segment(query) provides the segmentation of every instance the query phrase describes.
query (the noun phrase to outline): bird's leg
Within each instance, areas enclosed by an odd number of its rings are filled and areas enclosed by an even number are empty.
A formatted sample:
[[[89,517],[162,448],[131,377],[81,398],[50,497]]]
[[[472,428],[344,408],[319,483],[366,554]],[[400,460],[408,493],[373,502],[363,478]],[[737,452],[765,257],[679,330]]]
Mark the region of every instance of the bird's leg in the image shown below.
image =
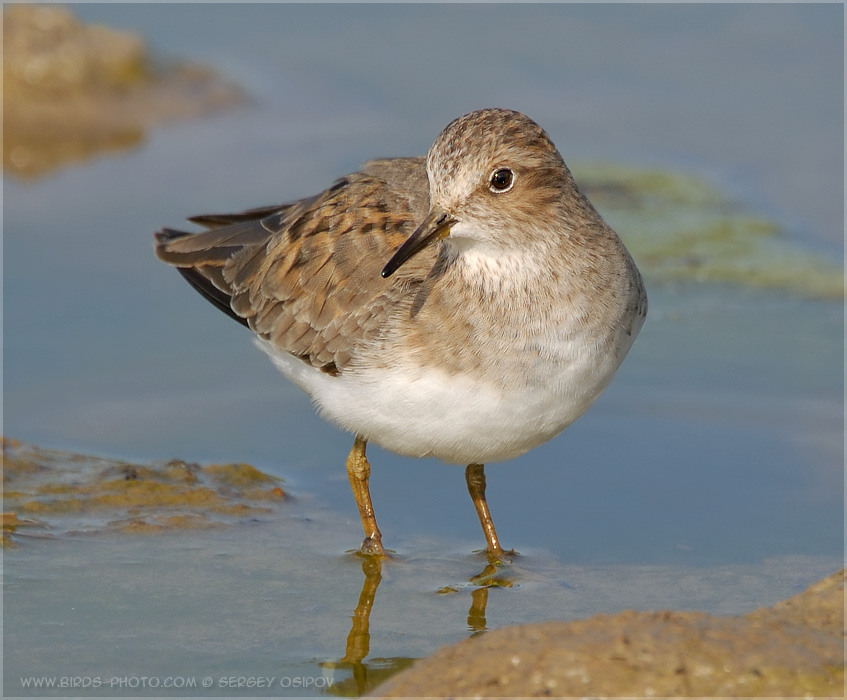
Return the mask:
[[[366,449],[367,441],[357,434],[352,448],[348,456],[346,465],[352,489],[359,511],[365,535],[360,551],[365,554],[381,556],[386,554],[381,541],[381,534],[377,525],[369,489],[370,466],[366,456]]]
[[[502,550],[485,497],[486,483],[483,464],[468,464],[466,471],[466,480],[469,492],[475,507],[487,541],[487,552],[489,557],[498,561],[513,552],[507,553]]]

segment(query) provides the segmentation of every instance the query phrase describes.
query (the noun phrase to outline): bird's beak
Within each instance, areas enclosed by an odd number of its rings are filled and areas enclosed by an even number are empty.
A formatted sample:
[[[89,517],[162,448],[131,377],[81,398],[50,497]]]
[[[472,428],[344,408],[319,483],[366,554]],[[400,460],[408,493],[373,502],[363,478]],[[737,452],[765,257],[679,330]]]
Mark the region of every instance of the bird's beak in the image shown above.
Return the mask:
[[[457,222],[442,209],[434,207],[412,235],[398,248],[381,272],[383,278],[389,277],[407,261],[430,244],[443,239],[450,233],[450,227]]]

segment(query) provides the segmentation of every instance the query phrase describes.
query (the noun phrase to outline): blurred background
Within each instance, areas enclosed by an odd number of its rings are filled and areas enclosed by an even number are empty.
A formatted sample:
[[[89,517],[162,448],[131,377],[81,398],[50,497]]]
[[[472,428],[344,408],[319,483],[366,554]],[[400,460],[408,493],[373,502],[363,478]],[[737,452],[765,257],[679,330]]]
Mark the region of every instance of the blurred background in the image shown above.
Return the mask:
[[[3,432],[8,438],[122,460],[244,461],[284,479],[296,497],[287,521],[163,539],[44,540],[6,556],[6,628],[20,634],[5,667],[34,673],[33,658],[49,658],[71,638],[88,639],[66,663],[120,665],[128,650],[148,649],[162,619],[177,621],[147,665],[199,664],[178,645],[193,634],[199,654],[212,665],[253,670],[259,655],[270,668],[308,673],[341,653],[362,577],[351,550],[362,538],[343,463],[353,439],[316,418],[310,404],[251,344],[250,335],[207,303],[153,255],[152,233],[163,226],[180,227],[185,216],[281,203],[314,193],[373,157],[423,154],[449,120],[474,109],[495,105],[524,111],[547,130],[593,203],[626,242],[645,276],[650,300],[648,321],[614,383],[588,413],[558,438],[522,457],[487,469],[490,504],[505,545],[521,551],[521,572],[489,601],[488,626],[633,608],[682,607],[734,614],[784,598],[839,567],[843,552],[843,327],[844,143],[843,8],[839,5],[233,5],[83,4],[57,12],[4,6]],[[482,537],[459,468],[395,456],[373,447],[371,489],[386,543],[399,554],[377,597],[370,635],[375,667],[389,669],[467,634],[468,579],[479,567]],[[191,590],[193,576],[209,585],[208,604],[160,598],[163,581]],[[92,618],[73,621],[67,601],[95,600],[113,601]],[[217,626],[228,604],[239,611],[222,637]],[[129,594],[146,605],[116,614]],[[116,643],[118,618],[136,632]]]

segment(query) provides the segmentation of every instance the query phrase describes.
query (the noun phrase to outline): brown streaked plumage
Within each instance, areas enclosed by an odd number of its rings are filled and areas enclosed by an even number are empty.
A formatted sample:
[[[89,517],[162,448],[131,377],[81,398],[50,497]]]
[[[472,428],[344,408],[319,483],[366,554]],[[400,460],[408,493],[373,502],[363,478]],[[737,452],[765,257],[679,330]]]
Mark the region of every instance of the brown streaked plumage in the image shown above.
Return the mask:
[[[323,415],[358,436],[346,464],[366,535],[362,552],[384,554],[369,494],[365,445],[370,439],[398,453],[467,464],[466,479],[493,558],[503,557],[486,501],[483,462],[513,457],[554,436],[583,412],[610,381],[637,334],[646,313],[646,297],[640,275],[622,243],[577,188],[558,151],[542,128],[520,113],[497,109],[475,112],[455,120],[438,136],[427,157],[374,160],[318,195],[294,203],[228,215],[205,215],[191,220],[209,229],[197,235],[166,229],[157,234],[157,256],[176,267],[204,297],[257,334],[260,345],[286,375],[312,396]]]
[[[190,220],[212,229],[204,234],[188,234],[167,229],[157,235],[157,256],[195,278],[192,284],[214,302],[225,298],[228,309],[223,309],[265,339],[318,368],[333,367],[340,372],[349,361],[356,344],[365,341],[379,329],[378,307],[398,304],[426,273],[426,257],[434,258],[434,250],[387,285],[379,273],[394,250],[414,231],[416,220],[424,217],[428,204],[424,163],[421,158],[369,162],[362,171],[341,179],[322,194],[287,205],[253,210],[235,215],[204,215]]]

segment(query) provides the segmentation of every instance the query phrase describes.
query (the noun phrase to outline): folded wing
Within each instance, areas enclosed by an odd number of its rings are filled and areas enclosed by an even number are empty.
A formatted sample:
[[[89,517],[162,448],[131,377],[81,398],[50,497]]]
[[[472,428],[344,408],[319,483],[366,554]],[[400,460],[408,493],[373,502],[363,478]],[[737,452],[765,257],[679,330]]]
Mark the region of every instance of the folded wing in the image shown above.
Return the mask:
[[[286,351],[331,374],[341,372],[353,358],[359,343],[379,332],[400,295],[411,297],[434,263],[434,251],[402,269],[387,281],[379,273],[396,248],[410,235],[428,211],[428,189],[423,159],[406,158],[369,162],[361,172],[349,175],[318,195],[290,204],[251,210],[242,213],[194,217],[190,220],[209,229],[195,234],[165,228],[156,235],[156,256],[175,267],[204,298],[281,350]]]

